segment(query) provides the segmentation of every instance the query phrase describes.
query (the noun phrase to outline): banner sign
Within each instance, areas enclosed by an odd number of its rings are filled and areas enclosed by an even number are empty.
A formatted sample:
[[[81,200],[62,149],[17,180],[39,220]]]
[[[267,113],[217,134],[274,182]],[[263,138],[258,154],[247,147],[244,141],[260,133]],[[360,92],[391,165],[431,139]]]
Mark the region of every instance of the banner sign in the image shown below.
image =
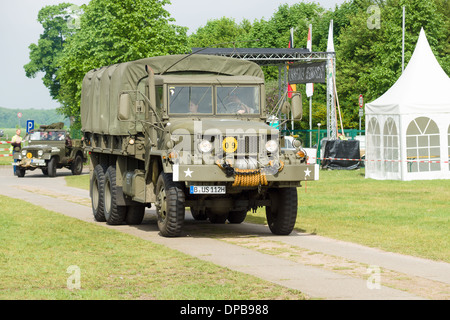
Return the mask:
[[[289,66],[288,79],[289,83],[295,84],[316,83],[326,83],[326,62],[317,62],[313,63],[306,63],[291,65]]]

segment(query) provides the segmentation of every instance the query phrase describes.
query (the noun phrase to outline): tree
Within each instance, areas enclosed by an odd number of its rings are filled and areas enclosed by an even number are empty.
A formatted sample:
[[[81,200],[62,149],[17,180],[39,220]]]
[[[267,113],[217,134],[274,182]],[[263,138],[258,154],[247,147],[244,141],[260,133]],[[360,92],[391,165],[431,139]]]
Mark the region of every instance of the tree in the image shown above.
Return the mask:
[[[77,29],[71,28],[70,21],[74,12],[74,6],[70,3],[60,3],[62,4],[46,6],[41,9],[38,14],[38,21],[44,29],[44,32],[41,34],[37,44],[32,43],[29,47],[30,51],[30,62],[24,66],[25,71],[27,78],[35,78],[40,71],[44,73],[43,81],[44,85],[48,88],[51,96],[54,100],[58,96],[60,84],[56,76],[58,66],[56,62],[61,55],[65,43],[68,37],[75,33]]]
[[[57,99],[62,105],[61,110],[64,115],[77,117],[76,121],[79,125],[81,86],[84,76],[89,70],[100,67],[147,57],[162,55],[184,53],[188,51],[186,34],[187,28],[172,24],[173,20],[163,6],[170,2],[167,0],[92,0],[84,9],[84,13],[81,19],[81,29],[69,39],[64,47],[63,53],[58,60],[60,68],[56,76],[62,85]]]
[[[189,37],[189,47],[209,47],[218,45],[221,47],[228,47],[233,45],[232,42],[236,42],[243,38],[248,33],[251,28],[251,23],[247,20],[244,19],[240,24],[237,24],[234,19],[223,17],[219,19],[208,20],[205,26],[198,28],[196,32]],[[243,44],[235,43],[236,46],[240,46]]]

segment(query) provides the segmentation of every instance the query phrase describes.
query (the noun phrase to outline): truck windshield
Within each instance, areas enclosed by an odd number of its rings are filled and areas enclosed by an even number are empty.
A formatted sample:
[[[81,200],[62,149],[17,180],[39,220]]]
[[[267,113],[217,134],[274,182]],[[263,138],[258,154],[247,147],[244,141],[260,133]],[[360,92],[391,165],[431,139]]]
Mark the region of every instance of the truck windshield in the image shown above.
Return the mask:
[[[187,114],[191,113],[202,114],[212,114],[212,87],[205,87],[175,86],[169,86],[169,113],[174,114]]]
[[[260,113],[260,100],[259,87],[253,86],[238,87],[236,86],[225,86],[217,88],[217,114],[245,114]]]
[[[65,132],[61,131],[39,132],[41,131],[37,132],[34,132],[30,133],[30,141],[64,141],[65,137]]]

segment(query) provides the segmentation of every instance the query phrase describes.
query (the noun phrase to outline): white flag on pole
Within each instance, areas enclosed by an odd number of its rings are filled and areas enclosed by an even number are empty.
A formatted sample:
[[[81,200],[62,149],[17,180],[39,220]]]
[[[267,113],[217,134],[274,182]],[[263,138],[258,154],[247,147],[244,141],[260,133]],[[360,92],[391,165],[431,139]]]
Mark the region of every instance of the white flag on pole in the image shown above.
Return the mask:
[[[330,21],[329,31],[327,47],[327,52],[335,52],[334,46],[333,31],[333,20]]]
[[[312,26],[310,23],[309,27],[307,43],[307,48],[311,53],[312,51]],[[314,84],[312,83],[307,83],[306,86],[306,93],[307,97],[311,97],[313,95],[314,91]]]

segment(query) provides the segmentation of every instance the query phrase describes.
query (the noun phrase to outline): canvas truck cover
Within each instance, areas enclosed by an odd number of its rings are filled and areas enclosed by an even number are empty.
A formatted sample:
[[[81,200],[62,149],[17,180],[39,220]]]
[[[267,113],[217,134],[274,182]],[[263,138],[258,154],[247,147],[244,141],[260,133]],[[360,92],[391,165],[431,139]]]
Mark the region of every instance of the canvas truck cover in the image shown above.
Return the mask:
[[[125,91],[136,91],[139,81],[148,76],[145,66],[150,66],[156,75],[163,73],[172,76],[178,73],[195,73],[204,72],[221,76],[251,76],[265,79],[260,67],[253,62],[237,59],[217,56],[197,55],[173,55],[148,58],[109,66],[89,71],[83,79],[81,101],[81,112],[82,130],[86,132],[114,135],[126,135],[131,131],[135,130],[135,121],[119,121],[117,117],[120,94]]]

